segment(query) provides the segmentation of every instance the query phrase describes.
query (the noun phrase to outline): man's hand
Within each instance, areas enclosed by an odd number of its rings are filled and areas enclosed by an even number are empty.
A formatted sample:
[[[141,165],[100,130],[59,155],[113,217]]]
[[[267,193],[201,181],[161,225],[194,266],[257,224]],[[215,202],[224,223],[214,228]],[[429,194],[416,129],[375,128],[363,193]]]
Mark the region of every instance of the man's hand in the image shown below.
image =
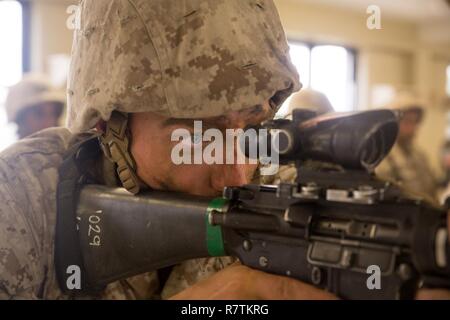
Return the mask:
[[[450,300],[450,292],[449,290],[441,289],[422,289],[417,292],[416,299],[419,300]],[[447,218],[447,224],[448,230],[449,240],[450,242],[450,211]]]
[[[286,277],[278,276],[251,269],[240,264],[234,264],[228,267],[214,275],[210,278],[200,282],[171,298],[175,300],[202,300],[206,299],[225,300],[258,300],[262,299],[275,300],[314,300],[337,299],[337,297],[327,292],[296,280]]]
[[[416,296],[416,300],[450,300],[450,292],[449,290],[441,289],[422,289],[418,291]]]

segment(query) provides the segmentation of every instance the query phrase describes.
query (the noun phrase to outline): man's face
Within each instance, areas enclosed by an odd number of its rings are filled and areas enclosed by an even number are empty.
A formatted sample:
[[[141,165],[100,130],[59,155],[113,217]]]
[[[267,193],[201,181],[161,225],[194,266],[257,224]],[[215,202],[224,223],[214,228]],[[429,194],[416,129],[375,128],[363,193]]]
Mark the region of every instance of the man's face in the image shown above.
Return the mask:
[[[20,119],[18,122],[19,130],[19,134],[20,138],[23,138],[34,133],[47,128],[54,127],[58,126],[58,122],[62,112],[62,106],[57,103],[42,103],[28,109],[24,111],[22,115],[20,115]]]
[[[402,143],[411,143],[415,136],[418,129],[420,125],[421,120],[421,116],[419,112],[413,111],[406,111],[403,115],[401,122],[400,120],[399,133],[398,140]]]
[[[180,141],[171,141],[172,133],[178,129],[186,129],[192,133],[194,129],[194,120],[168,118],[148,112],[131,115],[130,127],[132,138],[131,152],[137,164],[137,174],[143,181],[153,189],[178,191],[197,195],[214,196],[221,194],[225,186],[239,186],[249,183],[258,165],[246,164],[205,164],[203,160],[201,164],[184,164],[176,165],[171,157],[173,149]],[[210,128],[218,129],[223,132],[227,129],[243,129],[250,125],[256,125],[272,117],[273,112],[268,103],[241,111],[232,112],[220,117],[196,120],[202,120],[203,132]],[[239,148],[235,145],[234,151],[239,153]],[[208,143],[203,143],[203,147]]]

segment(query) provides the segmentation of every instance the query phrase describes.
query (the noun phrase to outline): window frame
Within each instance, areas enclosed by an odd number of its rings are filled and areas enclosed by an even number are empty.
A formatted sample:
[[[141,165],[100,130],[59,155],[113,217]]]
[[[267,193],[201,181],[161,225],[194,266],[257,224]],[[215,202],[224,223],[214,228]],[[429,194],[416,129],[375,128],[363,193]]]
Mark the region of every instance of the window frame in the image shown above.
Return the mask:
[[[22,6],[22,73],[27,73],[31,71],[31,28],[32,18],[31,11],[32,5],[31,0],[14,0]]]

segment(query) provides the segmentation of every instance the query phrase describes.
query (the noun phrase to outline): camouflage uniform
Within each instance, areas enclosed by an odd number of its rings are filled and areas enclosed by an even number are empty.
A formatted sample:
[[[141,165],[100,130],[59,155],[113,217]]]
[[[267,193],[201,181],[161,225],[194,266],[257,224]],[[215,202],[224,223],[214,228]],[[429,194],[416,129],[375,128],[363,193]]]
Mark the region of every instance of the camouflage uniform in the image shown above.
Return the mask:
[[[0,204],[0,298],[55,299],[68,297],[62,294],[57,285],[54,267],[54,241],[56,214],[56,192],[58,181],[58,169],[67,150],[86,135],[101,120],[110,123],[111,114],[115,111],[126,113],[153,112],[175,118],[203,118],[223,115],[227,112],[257,106],[270,99],[275,109],[293,92],[301,87],[297,73],[289,58],[287,42],[272,0],[245,1],[241,0],[199,0],[191,1],[169,0],[83,0],[80,5],[81,28],[75,31],[71,68],[68,84],[68,129],[49,129],[17,144],[0,154],[0,196],[3,200]],[[167,298],[204,279],[233,262],[233,259],[225,257],[187,261],[174,268],[161,294],[162,298]],[[117,299],[145,299],[159,297],[159,280],[155,271],[111,284],[98,298]],[[122,159],[115,159],[111,162],[104,159],[96,170],[106,185],[121,184],[114,171]],[[136,169],[128,161],[124,162],[130,172]],[[131,157],[126,149],[121,151]]]
[[[74,136],[67,129],[58,128],[43,131],[19,143],[0,154],[0,195],[1,199],[0,212],[0,299],[56,299],[69,298],[61,293],[56,280],[53,260],[54,254],[54,232],[56,220],[56,191],[58,179],[58,169],[68,148],[87,135]],[[175,267],[164,288],[163,295],[166,299],[198,281],[208,277],[233,261],[231,258],[212,258],[188,261]],[[160,289],[156,271],[110,284],[102,295],[94,298],[119,299],[140,299],[159,298]],[[98,173],[111,181],[105,183],[110,185],[115,182],[113,168],[107,160],[99,165]]]

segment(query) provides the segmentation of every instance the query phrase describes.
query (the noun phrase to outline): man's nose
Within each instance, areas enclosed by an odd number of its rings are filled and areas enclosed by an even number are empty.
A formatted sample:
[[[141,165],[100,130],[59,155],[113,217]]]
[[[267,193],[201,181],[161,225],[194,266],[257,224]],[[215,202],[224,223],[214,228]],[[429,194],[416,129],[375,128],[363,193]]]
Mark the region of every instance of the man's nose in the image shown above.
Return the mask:
[[[240,164],[231,164],[225,165],[217,166],[215,171],[212,177],[211,176],[212,181],[211,181],[213,189],[219,192],[222,192],[224,187],[235,186],[241,186],[249,183],[250,182],[248,178],[253,170],[250,165]]]

